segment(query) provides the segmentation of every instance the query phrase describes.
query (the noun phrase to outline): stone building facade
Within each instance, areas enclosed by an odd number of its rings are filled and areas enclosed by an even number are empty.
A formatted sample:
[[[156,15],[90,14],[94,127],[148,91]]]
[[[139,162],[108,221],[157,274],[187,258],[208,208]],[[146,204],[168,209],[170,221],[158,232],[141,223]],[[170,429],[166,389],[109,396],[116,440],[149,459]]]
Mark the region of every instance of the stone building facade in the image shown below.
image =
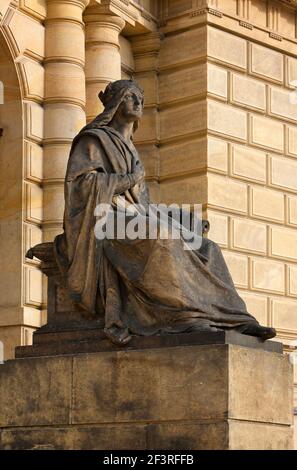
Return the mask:
[[[26,249],[42,241],[50,241],[61,231],[63,214],[63,182],[71,141],[80,128],[100,112],[98,93],[109,81],[134,76],[143,87],[146,97],[144,118],[135,139],[145,165],[151,198],[155,202],[178,203],[203,203],[204,215],[212,224],[209,236],[221,246],[239,293],[260,322],[275,327],[288,352],[293,349],[297,334],[297,0],[0,0],[0,203],[0,339],[4,344],[5,358],[13,358],[15,345],[30,344],[33,331],[46,322],[46,301],[43,277],[36,261],[25,259]],[[296,372],[296,407],[297,403],[297,376]]]

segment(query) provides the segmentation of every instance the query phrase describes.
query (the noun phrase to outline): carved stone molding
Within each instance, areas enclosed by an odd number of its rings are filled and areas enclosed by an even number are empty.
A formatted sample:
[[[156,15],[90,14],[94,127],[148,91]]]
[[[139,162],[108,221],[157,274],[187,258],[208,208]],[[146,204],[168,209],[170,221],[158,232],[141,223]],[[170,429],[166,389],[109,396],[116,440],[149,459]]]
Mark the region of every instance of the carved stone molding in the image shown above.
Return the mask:
[[[277,2],[288,5],[292,7],[297,9],[297,0],[276,0]]]
[[[6,14],[10,4],[10,0],[1,0],[0,9],[0,26],[1,24],[1,23]]]

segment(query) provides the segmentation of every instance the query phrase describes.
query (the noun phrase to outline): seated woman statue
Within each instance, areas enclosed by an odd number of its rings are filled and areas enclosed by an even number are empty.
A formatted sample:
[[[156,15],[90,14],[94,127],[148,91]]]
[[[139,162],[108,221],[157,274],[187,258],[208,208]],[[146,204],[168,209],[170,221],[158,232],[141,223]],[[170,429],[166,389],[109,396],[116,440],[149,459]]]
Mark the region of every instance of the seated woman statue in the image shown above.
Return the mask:
[[[99,96],[105,108],[91,123],[85,126],[73,140],[66,174],[65,187],[64,233],[56,237],[54,245],[56,259],[72,299],[97,318],[104,318],[105,334],[115,343],[121,345],[127,344],[133,335],[150,335],[202,331],[216,331],[220,329],[234,329],[244,334],[260,337],[264,340],[274,337],[276,333],[273,328],[263,327],[247,310],[244,302],[237,293],[220,249],[213,241],[203,237],[199,249],[185,250],[183,237],[175,238],[161,238],[159,227],[157,237],[131,239],[126,237],[98,238],[95,233],[96,215],[97,206],[103,204],[110,205],[114,209],[122,210],[126,205],[142,206],[146,218],[149,201],[144,179],[144,169],[133,143],[133,133],[137,128],[143,112],[143,91],[134,80],[120,80],[109,84]]]

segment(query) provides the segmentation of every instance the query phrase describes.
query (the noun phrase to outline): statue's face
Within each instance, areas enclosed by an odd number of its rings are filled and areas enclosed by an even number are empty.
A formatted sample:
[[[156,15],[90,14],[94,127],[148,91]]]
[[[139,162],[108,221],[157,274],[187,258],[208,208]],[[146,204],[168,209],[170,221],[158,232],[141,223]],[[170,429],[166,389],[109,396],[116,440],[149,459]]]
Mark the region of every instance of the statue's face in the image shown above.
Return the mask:
[[[130,121],[135,121],[141,119],[143,112],[143,96],[140,91],[135,88],[130,90],[129,91],[120,105],[118,111],[122,117]]]

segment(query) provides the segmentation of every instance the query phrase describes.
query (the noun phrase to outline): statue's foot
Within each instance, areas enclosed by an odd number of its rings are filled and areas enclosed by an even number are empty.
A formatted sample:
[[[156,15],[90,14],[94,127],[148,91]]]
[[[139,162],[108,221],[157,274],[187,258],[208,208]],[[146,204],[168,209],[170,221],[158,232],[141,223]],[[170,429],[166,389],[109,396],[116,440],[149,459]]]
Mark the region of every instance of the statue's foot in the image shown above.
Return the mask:
[[[240,329],[237,330],[243,334],[258,337],[264,340],[267,340],[272,338],[276,336],[276,331],[274,328],[268,327],[264,327],[260,325],[256,322],[251,322],[239,328]]]
[[[113,326],[109,328],[105,328],[104,331],[105,335],[115,344],[119,346],[123,346],[127,344],[132,338],[132,336],[131,336],[126,328],[122,328],[115,326]]]
[[[218,328],[207,325],[201,325],[197,324],[196,326],[195,324],[191,326],[184,332],[188,333],[201,332],[216,332],[220,330]]]

